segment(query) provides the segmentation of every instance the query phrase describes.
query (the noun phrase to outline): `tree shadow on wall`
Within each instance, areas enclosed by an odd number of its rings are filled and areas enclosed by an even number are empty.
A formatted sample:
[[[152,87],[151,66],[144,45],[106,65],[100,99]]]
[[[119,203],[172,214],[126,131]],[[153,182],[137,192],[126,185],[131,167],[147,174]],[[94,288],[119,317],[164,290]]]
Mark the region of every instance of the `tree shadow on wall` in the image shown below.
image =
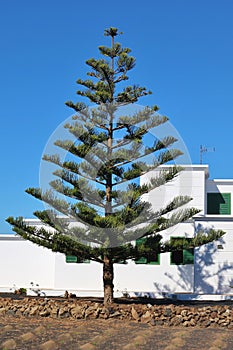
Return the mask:
[[[225,239],[226,235],[217,241],[207,244],[195,249],[194,261],[194,265],[176,265],[176,275],[169,271],[165,272],[164,276],[166,276],[172,283],[163,284],[155,281],[154,284],[156,291],[162,295],[167,295],[178,292],[179,290],[188,291],[197,295],[200,294],[216,294],[233,293],[233,263],[228,261],[226,257],[224,259],[224,249],[226,252],[227,246]],[[202,225],[198,224],[197,230],[207,230]]]

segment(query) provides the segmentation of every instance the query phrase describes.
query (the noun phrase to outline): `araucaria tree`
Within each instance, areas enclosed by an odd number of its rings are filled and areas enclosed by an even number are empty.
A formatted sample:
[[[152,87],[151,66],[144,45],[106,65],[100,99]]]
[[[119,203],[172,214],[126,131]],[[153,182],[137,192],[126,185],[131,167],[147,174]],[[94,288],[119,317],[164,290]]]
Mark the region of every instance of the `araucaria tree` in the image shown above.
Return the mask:
[[[57,167],[54,173],[55,179],[50,180],[50,189],[41,189],[30,188],[25,191],[49,205],[46,210],[33,213],[45,225],[38,227],[29,226],[22,218],[8,218],[7,221],[12,225],[15,232],[24,238],[34,243],[48,248],[53,251],[75,256],[81,261],[87,259],[101,263],[103,268],[104,304],[113,303],[113,291],[114,263],[124,262],[129,259],[137,260],[142,257],[149,259],[156,254],[184,248],[198,246],[219,238],[224,233],[220,231],[212,231],[207,234],[198,234],[192,239],[182,239],[175,244],[171,242],[164,242],[160,232],[193,216],[198,210],[185,206],[190,200],[189,196],[172,198],[169,204],[155,212],[149,203],[143,200],[143,195],[168,182],[178,175],[181,169],[173,164],[167,171],[158,172],[158,167],[177,158],[182,153],[172,146],[177,140],[169,135],[161,139],[157,139],[153,130],[160,125],[167,122],[168,118],[157,113],[157,106],[139,108],[135,105],[138,99],[152,93],[144,87],[126,84],[128,72],[135,66],[135,58],[130,55],[130,50],[114,40],[119,33],[118,29],[110,27],[103,33],[111,39],[110,47],[100,45],[99,50],[103,58],[97,59],[91,58],[85,62],[91,70],[87,74],[90,78],[86,80],[78,79],[77,83],[83,87],[77,91],[81,101],[77,103],[69,102],[65,103],[75,111],[71,122],[65,124],[65,130],[69,132],[70,138],[65,140],[59,139],[55,143],[58,149],[63,151],[63,156],[56,154],[45,154],[43,159]],[[149,172],[153,175],[145,182],[140,182],[141,177]],[[144,238],[139,245],[135,244],[137,238]],[[84,98],[89,99],[89,106],[83,102]]]

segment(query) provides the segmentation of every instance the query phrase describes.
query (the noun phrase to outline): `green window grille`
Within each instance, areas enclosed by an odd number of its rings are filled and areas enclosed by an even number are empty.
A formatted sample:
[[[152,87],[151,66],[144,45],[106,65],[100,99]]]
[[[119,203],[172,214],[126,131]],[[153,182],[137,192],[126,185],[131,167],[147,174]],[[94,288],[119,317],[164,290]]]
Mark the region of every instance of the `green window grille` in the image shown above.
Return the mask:
[[[160,263],[160,254],[155,252],[154,253],[147,257],[142,257],[136,260],[135,259],[135,264],[144,264],[155,265],[159,265]],[[146,240],[146,238],[141,238],[136,240],[136,246],[139,246],[143,244]]]
[[[178,265],[194,264],[194,248],[189,248],[187,249],[179,250],[171,252],[170,255],[170,260],[171,264]],[[171,240],[181,239],[184,237],[172,237]],[[188,238],[187,240],[189,240]]]
[[[230,215],[231,213],[231,193],[207,193],[207,214],[213,214],[226,215]]]
[[[90,263],[90,260],[84,259],[83,260],[78,258],[77,256],[70,255],[66,255],[66,263]]]

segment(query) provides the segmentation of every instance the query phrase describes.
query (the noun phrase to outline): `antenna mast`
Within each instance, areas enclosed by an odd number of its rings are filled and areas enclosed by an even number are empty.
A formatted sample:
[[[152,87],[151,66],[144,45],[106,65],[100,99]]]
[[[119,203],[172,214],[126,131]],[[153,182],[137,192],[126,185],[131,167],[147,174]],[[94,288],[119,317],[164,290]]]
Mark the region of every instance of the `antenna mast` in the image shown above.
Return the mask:
[[[202,164],[203,158],[203,153],[206,152],[215,152],[215,148],[206,148],[206,147],[201,145],[200,148],[200,164]]]

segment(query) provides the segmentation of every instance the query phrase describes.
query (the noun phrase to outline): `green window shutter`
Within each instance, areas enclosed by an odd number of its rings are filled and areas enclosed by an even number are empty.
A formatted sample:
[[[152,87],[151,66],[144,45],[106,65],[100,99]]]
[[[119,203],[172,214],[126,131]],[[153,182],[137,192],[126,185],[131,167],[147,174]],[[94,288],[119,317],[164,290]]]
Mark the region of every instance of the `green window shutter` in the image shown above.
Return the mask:
[[[183,252],[183,264],[194,264],[194,249],[192,248],[188,249],[184,249]]]
[[[83,260],[79,260],[78,263],[90,263],[90,260],[89,259],[85,259]]]
[[[135,264],[147,264],[147,259],[143,257],[142,257],[139,259],[135,260]]]
[[[229,193],[223,193],[222,195],[224,202],[225,203],[220,203],[220,214],[223,215],[230,215],[231,213],[231,194]]]
[[[231,193],[207,193],[207,214],[213,214],[226,215],[230,215],[231,213]]]
[[[77,263],[77,259],[78,260],[76,256],[66,255],[66,263]]]
[[[135,260],[135,264],[143,264],[156,265],[160,264],[160,254],[155,254],[157,253],[153,254],[148,258],[144,257],[138,258],[140,259]],[[146,238],[140,238],[136,240],[136,246],[140,246],[142,244],[146,241]]]
[[[146,238],[140,238],[136,240],[136,246],[140,246],[142,244],[146,241]]]
[[[171,264],[180,265],[190,264],[194,264],[194,248],[188,248],[190,249],[186,249],[174,251],[170,253],[170,260]],[[171,237],[171,241],[178,240],[182,238],[183,237]]]
[[[136,261],[135,259],[135,264],[147,264],[147,259],[144,257],[142,257],[138,259]],[[140,238],[136,240],[136,246],[140,246],[141,245],[145,242],[146,238]]]
[[[66,255],[66,263],[90,263],[90,260],[84,259],[85,260],[78,259],[78,257],[71,255]]]

